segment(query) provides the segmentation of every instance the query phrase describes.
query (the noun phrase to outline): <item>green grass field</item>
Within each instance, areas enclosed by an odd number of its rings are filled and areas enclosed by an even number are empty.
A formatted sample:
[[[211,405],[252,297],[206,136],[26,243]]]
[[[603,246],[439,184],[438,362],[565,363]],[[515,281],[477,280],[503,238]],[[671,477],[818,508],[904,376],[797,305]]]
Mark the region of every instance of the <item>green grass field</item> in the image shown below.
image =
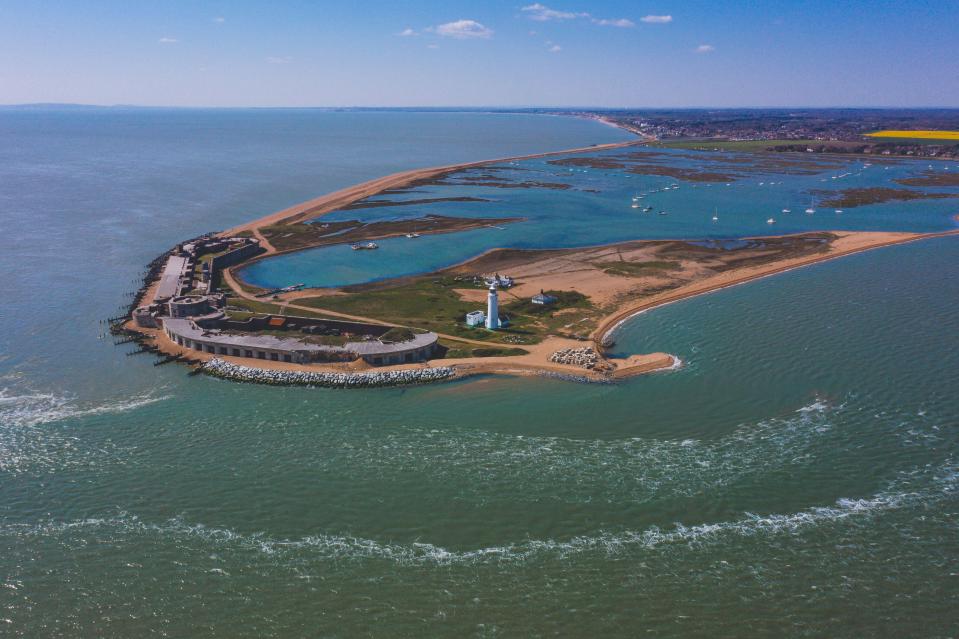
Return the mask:
[[[669,148],[712,151],[713,150],[738,151],[762,151],[777,146],[803,144],[821,144],[823,141],[798,139],[796,140],[698,140],[664,141],[653,143],[649,146],[660,146]]]
[[[265,302],[254,301],[233,296],[235,297],[227,297],[227,306],[231,308],[243,309],[239,311],[231,311],[228,313],[231,318],[238,319],[243,319],[255,315],[274,315],[281,314],[281,307],[276,304]],[[328,319],[336,319],[323,315],[322,313],[299,309],[292,309],[285,314],[292,315],[298,315],[310,317],[318,317]]]
[[[451,359],[477,357],[481,358],[486,357],[519,356],[528,354],[527,350],[516,347],[500,347],[491,345],[490,347],[476,347],[471,344],[454,340],[440,339],[440,346],[444,349],[441,358]]]
[[[593,314],[593,308],[586,297],[576,292],[552,292],[558,299],[557,304],[545,307],[532,304],[528,299],[514,300],[506,290],[500,294],[501,313],[510,317],[511,325],[503,330],[493,332],[480,328],[470,328],[465,325],[465,313],[485,308],[485,302],[471,302],[462,300],[454,289],[467,287],[461,282],[448,277],[431,279],[422,279],[386,289],[357,291],[341,296],[328,296],[300,299],[298,303],[317,308],[377,319],[382,321],[429,330],[459,337],[496,343],[528,344],[537,343],[550,334],[563,334],[571,331],[569,324],[581,324],[584,318]]]

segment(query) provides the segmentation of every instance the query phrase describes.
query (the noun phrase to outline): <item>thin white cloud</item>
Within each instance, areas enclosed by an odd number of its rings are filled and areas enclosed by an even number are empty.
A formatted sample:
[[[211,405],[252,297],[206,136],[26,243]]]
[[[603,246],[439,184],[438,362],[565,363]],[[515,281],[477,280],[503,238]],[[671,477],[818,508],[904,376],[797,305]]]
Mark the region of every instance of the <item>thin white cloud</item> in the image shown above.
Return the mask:
[[[553,53],[557,53],[561,51],[562,51],[562,47],[559,45],[553,44],[555,45],[550,46],[548,50],[549,52]]]
[[[396,34],[397,36],[404,37],[410,37],[420,35],[413,28],[407,28]]]
[[[601,26],[628,27],[632,27],[636,24],[630,20],[625,18],[615,19],[605,19],[597,18],[586,12],[577,12],[556,10],[539,3],[525,6],[520,9],[532,20],[542,22],[558,20],[563,20],[584,19]]]
[[[427,47],[429,49],[436,49],[440,48],[438,44],[432,43],[433,44],[428,44]]]
[[[164,44],[169,44],[176,43],[179,41],[175,38],[169,37],[161,37],[158,41],[159,43]]]
[[[218,24],[222,24],[226,22],[226,18],[221,16],[219,16],[213,18],[213,22]]]
[[[716,49],[713,45],[707,44],[700,44],[694,51],[697,53],[707,53],[712,52]]]
[[[673,21],[672,15],[647,15],[640,19],[643,23],[661,24],[665,24],[669,23]]]
[[[271,64],[288,64],[292,62],[292,57],[288,56],[269,56],[264,60]]]
[[[521,11],[527,13],[529,18],[536,21],[565,20],[589,16],[585,13],[576,13],[572,12],[555,10],[539,3],[521,7]]]
[[[474,20],[463,19],[442,24],[432,28],[440,36],[458,39],[489,39],[493,34],[493,30]]]
[[[605,26],[611,26],[623,28],[628,28],[635,27],[635,23],[628,19],[623,18],[619,19],[594,19],[591,20],[595,24]]]

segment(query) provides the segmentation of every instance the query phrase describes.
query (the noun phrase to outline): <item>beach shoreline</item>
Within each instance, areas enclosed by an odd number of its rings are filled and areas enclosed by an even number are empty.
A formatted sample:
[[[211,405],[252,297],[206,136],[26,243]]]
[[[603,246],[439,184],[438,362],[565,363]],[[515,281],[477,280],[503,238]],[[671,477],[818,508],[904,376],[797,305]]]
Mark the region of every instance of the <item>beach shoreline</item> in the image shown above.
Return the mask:
[[[856,245],[826,254],[793,260],[786,260],[785,263],[770,265],[770,268],[761,268],[754,272],[736,275],[731,273],[729,277],[720,276],[679,289],[644,301],[631,307],[620,310],[604,319],[593,334],[594,341],[598,346],[614,334],[617,329],[632,318],[649,311],[667,305],[791,271],[808,266],[872,250],[923,240],[959,235],[959,229],[932,233],[905,233],[877,232],[873,235],[878,238],[887,237],[874,243]],[[871,232],[860,232],[849,236],[863,236]],[[959,222],[959,215],[954,218]]]
[[[278,224],[290,224],[316,218],[344,207],[357,201],[377,195],[387,190],[402,188],[416,181],[435,178],[448,173],[505,162],[525,160],[573,153],[603,151],[645,144],[650,138],[638,138],[622,142],[593,145],[585,147],[491,159],[402,171],[347,187],[306,201],[231,228],[219,234],[224,237],[237,235],[248,231],[261,240],[261,244],[268,254],[277,253],[276,249],[257,231],[260,227]]]

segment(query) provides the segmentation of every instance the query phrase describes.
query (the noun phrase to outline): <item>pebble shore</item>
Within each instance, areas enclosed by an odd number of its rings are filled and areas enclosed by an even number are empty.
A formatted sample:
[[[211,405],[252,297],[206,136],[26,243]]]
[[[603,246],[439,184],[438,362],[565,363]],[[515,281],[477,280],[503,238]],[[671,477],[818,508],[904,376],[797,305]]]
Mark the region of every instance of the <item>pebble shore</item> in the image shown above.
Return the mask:
[[[452,367],[439,367],[359,373],[341,373],[271,370],[237,365],[218,359],[212,359],[201,366],[200,370],[205,374],[227,380],[262,384],[338,388],[370,388],[418,384],[451,379],[456,374]]]
[[[609,378],[600,378],[568,373],[562,373],[551,371],[544,371],[538,374],[541,377],[561,380],[564,381],[585,384],[615,384],[616,380]]]
[[[568,365],[575,365],[590,370],[595,369],[599,361],[599,355],[590,347],[584,347],[582,348],[568,348],[557,351],[550,355],[549,360],[551,362]]]

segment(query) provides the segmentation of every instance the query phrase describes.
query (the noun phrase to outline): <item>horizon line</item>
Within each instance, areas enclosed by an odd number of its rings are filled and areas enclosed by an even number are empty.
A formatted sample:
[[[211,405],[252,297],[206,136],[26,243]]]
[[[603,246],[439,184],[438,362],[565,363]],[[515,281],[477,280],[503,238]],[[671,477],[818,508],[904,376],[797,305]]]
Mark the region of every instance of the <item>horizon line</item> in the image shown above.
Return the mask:
[[[371,105],[342,105],[338,106],[324,105],[296,106],[232,105],[233,106],[127,104],[123,103],[109,104],[65,102],[25,102],[23,103],[0,103],[0,108],[31,108],[54,107],[119,109],[201,109],[205,110],[224,109],[307,110],[455,110],[472,111],[495,110],[591,110],[624,111],[646,110],[650,111],[665,110],[805,110],[840,110],[845,109],[868,110],[959,110],[959,106],[931,105],[891,106],[887,105],[831,105],[827,106],[799,105],[760,106],[754,105],[719,106],[715,105],[631,106],[575,105],[409,105],[405,106]]]

